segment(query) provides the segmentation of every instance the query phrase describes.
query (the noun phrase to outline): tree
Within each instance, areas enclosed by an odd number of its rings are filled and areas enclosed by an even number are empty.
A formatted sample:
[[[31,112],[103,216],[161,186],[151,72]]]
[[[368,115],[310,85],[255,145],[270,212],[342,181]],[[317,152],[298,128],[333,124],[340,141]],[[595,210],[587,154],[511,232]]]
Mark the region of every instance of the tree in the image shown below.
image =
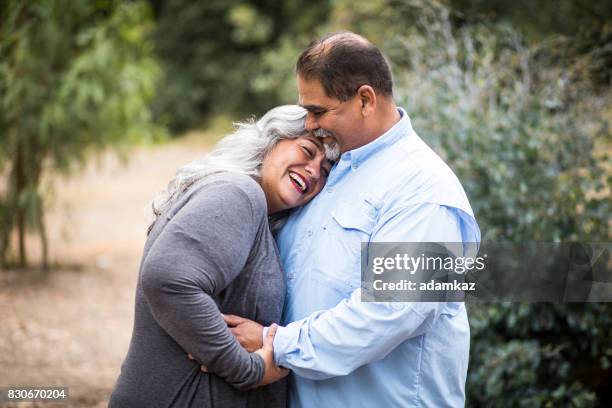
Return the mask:
[[[164,65],[165,75],[153,105],[154,112],[176,132],[200,125],[206,117],[216,113],[227,113],[238,115],[260,114],[280,103],[294,103],[296,99],[294,82],[287,84],[288,80],[293,80],[293,67],[301,46],[311,39],[313,29],[327,20],[328,0],[283,0],[211,0],[204,2],[195,2],[187,0],[151,0],[157,24],[153,37],[156,45],[156,51]]]
[[[13,231],[17,234],[19,266],[25,266],[27,261],[25,241],[26,232],[30,230],[39,233],[43,249],[43,267],[48,267],[47,243],[44,219],[45,202],[40,187],[43,174],[67,173],[83,163],[89,152],[111,145],[119,147],[160,134],[152,123],[147,106],[152,97],[159,70],[145,36],[150,27],[148,10],[143,3],[133,2],[122,4],[116,1],[98,2],[61,0],[25,2],[10,0],[0,5],[0,123],[2,131],[0,142],[0,173],[8,177],[0,198],[0,262],[7,264]]]

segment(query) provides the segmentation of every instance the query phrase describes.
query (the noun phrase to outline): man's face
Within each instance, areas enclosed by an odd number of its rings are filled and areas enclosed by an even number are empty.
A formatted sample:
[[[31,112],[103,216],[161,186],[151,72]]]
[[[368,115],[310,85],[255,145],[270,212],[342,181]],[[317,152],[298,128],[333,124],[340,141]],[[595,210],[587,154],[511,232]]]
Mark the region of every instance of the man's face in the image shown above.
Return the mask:
[[[297,79],[299,98],[299,104],[307,110],[306,128],[310,131],[323,132],[335,138],[338,143],[341,152],[345,152],[361,146],[362,134],[365,130],[363,124],[364,117],[361,113],[361,102],[357,95],[344,102],[327,96],[321,83],[317,80],[305,80],[298,75]]]

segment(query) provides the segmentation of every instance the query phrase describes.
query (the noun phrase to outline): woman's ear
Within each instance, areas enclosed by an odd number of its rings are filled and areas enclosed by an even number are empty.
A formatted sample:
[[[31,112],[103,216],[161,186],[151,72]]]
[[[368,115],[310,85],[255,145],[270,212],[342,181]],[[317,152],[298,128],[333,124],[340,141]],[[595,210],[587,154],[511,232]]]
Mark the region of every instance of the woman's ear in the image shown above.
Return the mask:
[[[361,104],[361,111],[363,116],[365,117],[369,116],[375,112],[377,101],[376,93],[372,87],[368,85],[363,85],[357,89],[357,95]]]

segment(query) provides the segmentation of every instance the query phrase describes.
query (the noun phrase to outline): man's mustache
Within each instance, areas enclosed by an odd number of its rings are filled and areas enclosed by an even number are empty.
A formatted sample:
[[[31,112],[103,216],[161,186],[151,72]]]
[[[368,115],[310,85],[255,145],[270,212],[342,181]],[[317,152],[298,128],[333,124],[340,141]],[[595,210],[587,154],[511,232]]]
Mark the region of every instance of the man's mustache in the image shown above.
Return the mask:
[[[312,134],[316,137],[321,138],[324,144],[325,154],[326,158],[332,161],[336,161],[340,155],[340,150],[337,141],[336,137],[332,133],[321,128],[319,128],[312,131]]]
[[[313,130],[313,136],[324,138],[329,137],[333,137],[333,134],[321,128],[320,128]]]

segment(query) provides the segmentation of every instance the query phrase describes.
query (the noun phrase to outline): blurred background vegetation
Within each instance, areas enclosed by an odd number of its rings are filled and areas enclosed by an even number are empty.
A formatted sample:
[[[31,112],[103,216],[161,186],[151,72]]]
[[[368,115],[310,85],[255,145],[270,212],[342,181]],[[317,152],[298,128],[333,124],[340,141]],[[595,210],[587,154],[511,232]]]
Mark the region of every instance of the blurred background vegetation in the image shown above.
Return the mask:
[[[55,0],[26,2],[9,0],[0,4],[0,259],[5,267],[27,264],[25,235],[35,233],[47,248],[44,211],[53,183],[43,188],[40,180],[75,171],[97,152],[109,146],[125,153],[128,146],[179,137],[190,129],[210,127],[215,121],[261,114],[273,106],[297,101],[293,65],[302,48],[311,40],[330,31],[349,29],[366,36],[386,53],[393,67],[396,101],[408,111],[419,134],[443,156],[462,181],[486,239],[512,241],[611,241],[610,207],[612,91],[612,10],[609,0],[451,0],[436,2],[413,0],[221,0],[79,1]],[[525,407],[612,407],[612,305],[596,304],[516,304],[470,305],[472,345],[468,383],[468,406]]]

